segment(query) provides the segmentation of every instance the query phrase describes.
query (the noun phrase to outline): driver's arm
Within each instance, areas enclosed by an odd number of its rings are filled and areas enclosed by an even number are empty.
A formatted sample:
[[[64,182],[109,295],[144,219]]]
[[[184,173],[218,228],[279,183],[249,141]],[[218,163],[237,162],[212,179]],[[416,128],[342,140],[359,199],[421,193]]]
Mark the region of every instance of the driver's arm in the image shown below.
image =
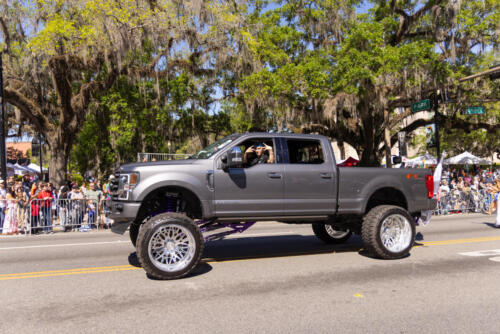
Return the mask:
[[[274,163],[274,155],[273,148],[270,146],[266,144],[264,144],[265,147],[269,154],[269,160],[268,158],[267,163]]]

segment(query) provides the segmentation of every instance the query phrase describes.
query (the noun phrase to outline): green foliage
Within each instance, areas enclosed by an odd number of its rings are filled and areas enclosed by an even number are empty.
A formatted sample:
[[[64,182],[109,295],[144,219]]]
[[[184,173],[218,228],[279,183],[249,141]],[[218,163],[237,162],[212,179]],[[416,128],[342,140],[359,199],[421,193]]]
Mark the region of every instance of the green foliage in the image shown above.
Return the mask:
[[[72,173],[71,176],[71,181],[77,183],[80,187],[84,181],[84,179],[82,175],[78,173]]]
[[[463,120],[458,111],[468,103],[498,96],[499,83],[481,79],[458,84],[459,78],[488,68],[498,60],[500,10],[498,0],[449,1],[370,1],[371,9],[365,14],[356,14],[357,0],[252,0],[245,2],[208,1],[199,6],[177,1],[143,1],[139,0],[70,2],[57,0],[39,0],[34,4],[4,5],[9,17],[21,16],[21,23],[33,22],[27,38],[20,38],[18,22],[8,19],[7,26],[12,40],[9,46],[9,78],[31,78],[31,72],[39,72],[38,77],[24,81],[40,83],[43,92],[41,110],[48,112],[51,126],[61,126],[63,118],[56,111],[62,108],[61,93],[52,86],[55,81],[48,69],[55,56],[76,57],[68,76],[73,95],[96,80],[106,82],[112,72],[117,74],[111,89],[86,95],[92,101],[75,120],[77,137],[72,149],[71,161],[81,173],[93,169],[102,174],[109,173],[116,164],[135,160],[138,152],[191,153],[212,141],[232,132],[264,131],[285,126],[300,131],[321,131],[332,138],[349,143],[362,154],[362,162],[376,166],[386,126],[394,134],[408,123],[389,125],[383,119],[384,110],[392,110],[398,101],[406,106],[438,89],[446,89],[455,101],[441,110],[452,128],[452,121]],[[468,118],[469,131],[444,128],[442,132],[443,148],[457,152],[467,146],[486,156],[497,150],[498,133],[484,134],[475,120]],[[482,125],[498,122],[498,105],[488,104],[489,114],[480,119]],[[422,9],[422,15],[406,20]],[[13,82],[10,87],[18,87],[19,82]],[[5,38],[0,38],[5,48]],[[398,116],[391,112],[391,119]]]

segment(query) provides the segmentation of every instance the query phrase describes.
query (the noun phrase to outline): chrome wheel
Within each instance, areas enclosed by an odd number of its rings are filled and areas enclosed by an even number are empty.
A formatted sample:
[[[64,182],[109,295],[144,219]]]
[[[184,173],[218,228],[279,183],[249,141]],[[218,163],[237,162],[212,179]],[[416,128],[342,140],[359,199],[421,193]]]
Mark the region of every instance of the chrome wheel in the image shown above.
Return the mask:
[[[398,253],[409,247],[412,239],[412,231],[410,223],[407,218],[401,215],[397,214],[393,214],[384,219],[381,225],[380,230],[380,238],[382,243],[387,250],[394,253]]]
[[[335,239],[340,239],[346,237],[349,233],[350,235],[350,230],[348,230],[348,229],[344,231],[340,230],[335,230],[332,226],[327,224],[326,226],[325,224],[325,229],[329,236]]]
[[[175,224],[169,224],[167,225],[163,225],[155,231],[149,242],[148,249],[149,257],[154,266],[163,271],[172,272],[181,270],[187,267],[193,259],[196,251],[196,244],[193,234],[185,227]]]

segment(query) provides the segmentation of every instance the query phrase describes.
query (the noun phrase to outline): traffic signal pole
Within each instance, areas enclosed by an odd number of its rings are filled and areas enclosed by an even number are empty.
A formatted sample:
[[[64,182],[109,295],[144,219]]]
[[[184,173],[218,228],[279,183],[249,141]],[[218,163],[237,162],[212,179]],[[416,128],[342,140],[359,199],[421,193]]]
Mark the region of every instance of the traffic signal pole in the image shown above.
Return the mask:
[[[439,91],[437,91],[437,92],[433,97],[434,120],[435,126],[435,139],[437,158],[438,164],[441,158],[440,142],[439,131]]]

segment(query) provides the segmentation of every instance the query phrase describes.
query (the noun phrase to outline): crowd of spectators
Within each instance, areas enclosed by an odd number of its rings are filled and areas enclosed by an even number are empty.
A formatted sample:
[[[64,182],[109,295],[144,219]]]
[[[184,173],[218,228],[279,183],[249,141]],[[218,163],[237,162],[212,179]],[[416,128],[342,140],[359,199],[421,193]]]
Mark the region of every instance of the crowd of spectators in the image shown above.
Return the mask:
[[[444,167],[438,194],[439,203],[438,214],[445,214],[457,212],[478,212],[491,213],[494,207],[494,197],[496,192],[493,188],[496,186],[497,180],[500,180],[500,169],[489,168],[484,170],[478,167],[468,171],[464,169],[453,167]]]
[[[69,182],[58,189],[50,182],[44,182],[26,173],[21,177],[11,176],[5,181],[0,178],[0,234],[6,235],[24,233],[53,233],[55,220],[64,231],[74,230],[87,231],[93,228],[97,228],[99,224],[104,228],[108,227],[107,221],[104,217],[100,217],[105,199],[109,196],[109,182],[102,184],[97,180],[92,180],[88,183],[79,184],[75,182]]]

